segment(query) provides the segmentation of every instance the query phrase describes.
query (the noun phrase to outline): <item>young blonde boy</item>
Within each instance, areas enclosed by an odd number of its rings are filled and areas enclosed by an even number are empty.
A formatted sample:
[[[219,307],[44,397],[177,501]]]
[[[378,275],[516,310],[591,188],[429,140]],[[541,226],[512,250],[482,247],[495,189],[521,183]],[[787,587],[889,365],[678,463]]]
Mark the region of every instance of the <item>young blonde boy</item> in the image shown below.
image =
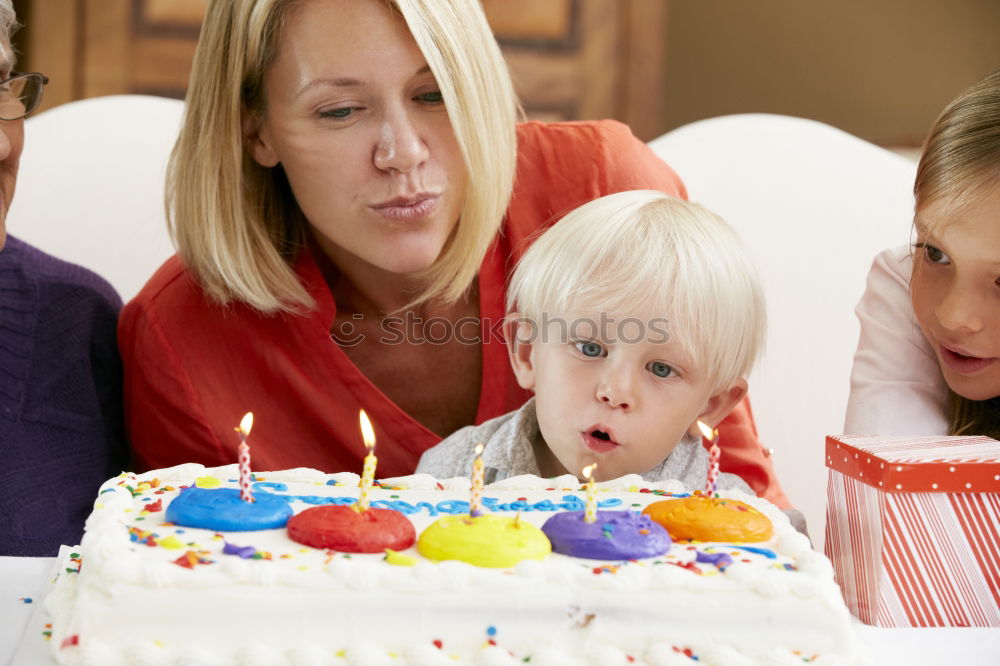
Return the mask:
[[[511,364],[519,384],[535,394],[522,408],[477,426],[462,428],[422,455],[417,471],[443,478],[470,473],[477,443],[483,443],[488,483],[519,474],[551,476],[567,473],[580,476],[584,467],[597,462],[595,478],[604,480],[634,473],[649,481],[678,479],[687,487],[700,488],[705,482],[709,459],[697,429],[698,420],[714,428],[747,393],[746,377],[761,351],[765,329],[765,308],[759,278],[736,233],[717,216],[701,206],[655,191],[628,191],[596,199],[569,213],[535,242],[518,265],[508,292],[506,329]],[[722,473],[717,487],[752,491],[738,476]]]

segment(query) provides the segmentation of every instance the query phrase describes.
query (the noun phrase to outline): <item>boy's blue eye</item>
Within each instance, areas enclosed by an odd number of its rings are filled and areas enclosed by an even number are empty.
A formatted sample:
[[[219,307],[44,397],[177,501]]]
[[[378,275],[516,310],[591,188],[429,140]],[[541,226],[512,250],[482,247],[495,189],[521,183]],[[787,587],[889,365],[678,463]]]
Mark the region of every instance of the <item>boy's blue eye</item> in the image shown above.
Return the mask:
[[[575,345],[578,351],[583,355],[587,357],[594,358],[599,357],[604,355],[604,349],[601,344],[594,342],[577,342]]]
[[[647,367],[656,377],[666,378],[674,374],[674,369],[670,366],[662,362],[655,361],[649,363]]]

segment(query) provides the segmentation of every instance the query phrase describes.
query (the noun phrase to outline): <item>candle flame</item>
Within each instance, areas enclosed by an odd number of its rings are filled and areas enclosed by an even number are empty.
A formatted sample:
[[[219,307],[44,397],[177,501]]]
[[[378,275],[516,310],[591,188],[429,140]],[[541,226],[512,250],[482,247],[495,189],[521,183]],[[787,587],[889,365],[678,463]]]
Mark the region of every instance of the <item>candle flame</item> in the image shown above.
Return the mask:
[[[475,447],[475,454],[477,457],[481,456],[484,450],[484,444],[480,443]]]
[[[587,466],[583,468],[582,472],[585,478],[592,481],[592,475],[594,471],[595,471],[597,467],[597,462]]]
[[[711,441],[713,438],[713,429],[703,422],[699,420],[697,421],[697,425],[700,430],[705,438]]]
[[[253,422],[253,412],[247,412],[243,417],[240,423],[239,428],[240,433],[245,437],[249,435],[252,428]]]
[[[370,451],[374,450],[376,440],[373,428],[370,420],[363,408],[359,413],[359,418],[360,426],[365,447]]]

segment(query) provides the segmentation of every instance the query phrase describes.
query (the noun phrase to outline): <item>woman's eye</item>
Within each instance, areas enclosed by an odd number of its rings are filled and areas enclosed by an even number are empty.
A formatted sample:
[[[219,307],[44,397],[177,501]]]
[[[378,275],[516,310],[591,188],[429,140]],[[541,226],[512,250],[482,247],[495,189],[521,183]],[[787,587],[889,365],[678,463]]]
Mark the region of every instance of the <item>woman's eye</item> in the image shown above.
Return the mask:
[[[578,342],[574,344],[576,348],[583,356],[594,358],[599,357],[604,355],[604,349],[601,344],[594,342]]]
[[[439,91],[435,91],[431,92],[425,93],[416,96],[416,99],[421,102],[428,104],[439,104],[443,103],[443,94]]]
[[[674,369],[670,366],[662,362],[655,361],[649,363],[647,367],[655,376],[663,378],[669,377],[675,373]]]
[[[934,264],[949,264],[950,260],[948,256],[939,249],[926,243],[916,243],[917,248],[922,250],[924,255],[925,259]]]
[[[359,107],[342,107],[338,108],[325,110],[319,112],[320,117],[324,118],[345,119],[351,116]]]

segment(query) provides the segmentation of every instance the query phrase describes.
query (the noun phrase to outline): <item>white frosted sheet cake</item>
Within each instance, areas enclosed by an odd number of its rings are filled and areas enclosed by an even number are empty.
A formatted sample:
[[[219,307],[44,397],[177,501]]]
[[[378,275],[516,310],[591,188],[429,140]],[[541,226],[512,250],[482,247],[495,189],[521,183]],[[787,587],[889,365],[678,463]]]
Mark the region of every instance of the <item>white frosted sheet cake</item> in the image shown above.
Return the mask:
[[[351,554],[312,549],[289,539],[285,528],[246,532],[220,532],[167,524],[164,511],[183,485],[238,487],[236,465],[210,469],[192,464],[137,475],[125,473],[102,486],[82,544],[66,562],[46,605],[53,616],[51,646],[60,664],[205,664],[453,665],[457,664],[632,665],[866,664],[830,565],[771,503],[736,491],[719,493],[755,507],[773,521],[774,537],[755,544],[675,542],[665,555],[636,561],[599,561],[554,554],[504,569],[482,568],[458,561],[429,561],[412,548],[397,554]],[[573,476],[545,479],[523,476],[487,486],[482,497],[487,512],[504,513],[539,526],[555,512],[581,508],[584,495]],[[438,481],[425,475],[383,480],[371,493],[372,506],[403,509],[419,533],[445,513],[468,511],[469,479]],[[257,474],[253,492],[290,496],[296,514],[322,502],[347,503],[358,496],[358,476],[299,469]],[[602,507],[641,511],[646,505],[686,491],[676,482],[649,484],[634,476],[596,485]],[[699,554],[729,554],[728,567],[696,561]]]

